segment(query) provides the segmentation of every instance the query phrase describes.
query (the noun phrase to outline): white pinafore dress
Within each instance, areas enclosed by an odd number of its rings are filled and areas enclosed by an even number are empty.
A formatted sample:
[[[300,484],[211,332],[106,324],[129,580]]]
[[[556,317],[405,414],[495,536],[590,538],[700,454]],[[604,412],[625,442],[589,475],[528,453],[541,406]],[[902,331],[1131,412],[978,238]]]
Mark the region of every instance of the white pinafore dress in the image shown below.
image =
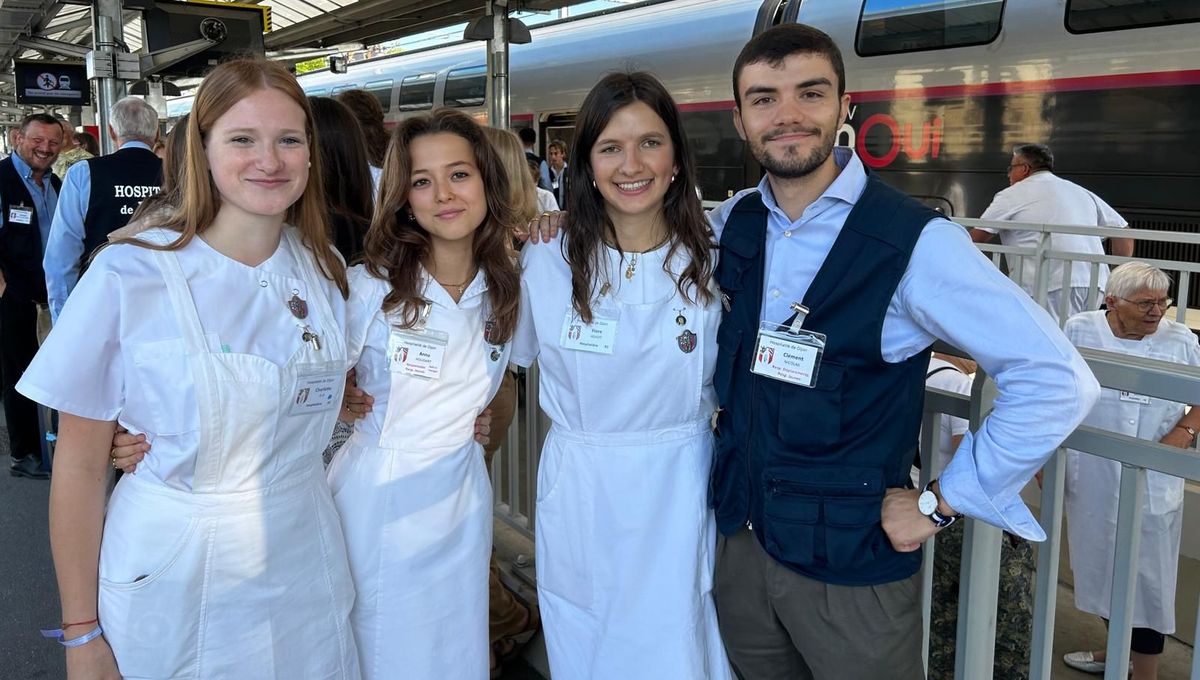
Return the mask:
[[[210,351],[185,277],[173,252],[154,253],[186,345],[186,364],[194,379],[200,420],[200,441],[191,493],[134,475],[123,476],[108,506],[100,559],[99,615],[124,680],[357,680],[361,675],[348,617],[354,597],[341,529],[324,476],[319,453],[335,421],[347,364],[345,345],[327,299],[317,294],[307,301],[316,326],[327,329],[319,351],[306,343],[282,366],[255,355]],[[324,385],[334,407],[291,415],[301,384]],[[311,256],[289,229],[283,244],[302,265],[309,291],[321,290]]]
[[[539,599],[552,676],[557,680],[725,680],[732,677],[719,633],[711,592],[716,530],[706,497],[714,443],[709,422],[716,405],[712,384],[720,306],[716,299],[703,306],[684,299],[663,267],[668,247],[641,254],[629,277],[632,256],[607,249],[610,287],[599,306],[618,323],[611,355],[564,348],[570,307],[571,275],[557,242],[524,249],[522,323],[514,341],[513,362],[527,367],[536,358],[540,373],[540,405],[554,423],[542,448],[538,474],[536,534],[536,563]],[[677,253],[670,270],[681,272],[687,260]]]
[[[391,284],[369,276],[360,265],[349,272],[354,297],[349,314],[351,356],[361,351],[357,364],[358,385],[376,398],[372,413],[356,424],[355,432],[330,463],[329,481],[342,522],[358,597],[352,615],[365,680],[483,680],[488,677],[488,567],[491,547],[492,493],[481,446],[474,441],[474,420],[495,394],[508,364],[510,343],[490,343],[485,337],[488,309],[485,278],[481,272],[465,290],[458,303],[424,272],[425,296],[432,304],[424,328],[445,335],[446,342],[437,380],[405,373],[395,346],[389,356],[389,337],[400,316],[379,311]]]

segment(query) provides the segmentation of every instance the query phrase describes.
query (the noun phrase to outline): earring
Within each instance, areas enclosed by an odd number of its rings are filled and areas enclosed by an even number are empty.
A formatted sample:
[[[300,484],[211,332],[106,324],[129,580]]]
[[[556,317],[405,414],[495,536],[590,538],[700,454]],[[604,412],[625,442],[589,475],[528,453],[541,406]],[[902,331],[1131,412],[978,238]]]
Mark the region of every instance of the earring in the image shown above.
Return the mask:
[[[675,181],[677,173],[673,173],[670,179],[670,183],[672,183]]]
[[[410,210],[407,214],[408,218],[410,221],[415,222],[415,217],[414,213]]]
[[[592,185],[594,189],[598,189],[598,188],[594,179],[591,182]]]
[[[311,169],[312,165],[311,161],[307,163],[307,167]]]

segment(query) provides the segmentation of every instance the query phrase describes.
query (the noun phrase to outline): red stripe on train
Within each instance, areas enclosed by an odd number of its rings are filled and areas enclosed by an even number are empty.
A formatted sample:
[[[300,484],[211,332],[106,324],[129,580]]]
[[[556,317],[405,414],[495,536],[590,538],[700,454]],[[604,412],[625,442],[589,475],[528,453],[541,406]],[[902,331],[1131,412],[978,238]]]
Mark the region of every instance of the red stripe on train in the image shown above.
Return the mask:
[[[1013,95],[1018,94],[1174,86],[1200,84],[1200,69],[1165,72],[1107,75],[1054,79],[943,86],[866,91],[851,93],[853,102],[869,102],[908,98],[940,99],[973,96]]]

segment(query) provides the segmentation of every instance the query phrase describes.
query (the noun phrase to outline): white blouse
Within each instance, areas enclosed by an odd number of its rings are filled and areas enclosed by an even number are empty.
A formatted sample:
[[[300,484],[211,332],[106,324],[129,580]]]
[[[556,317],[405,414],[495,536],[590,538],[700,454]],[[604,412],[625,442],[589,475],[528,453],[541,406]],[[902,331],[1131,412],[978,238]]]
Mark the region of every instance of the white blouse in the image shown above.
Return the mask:
[[[134,433],[145,433],[154,451],[139,464],[136,474],[190,492],[198,443],[198,416],[194,380],[185,358],[185,343],[152,251],[135,245],[116,243],[98,254],[68,299],[56,324],[17,386],[20,393],[55,410],[91,419],[118,422]],[[188,283],[211,351],[253,354],[282,365],[304,344],[299,323],[286,304],[295,295],[306,301],[321,294],[329,299],[335,318],[328,328],[311,311],[305,322],[317,335],[344,333],[347,307],[335,283],[324,278],[323,290],[308,290],[297,257],[283,238],[273,256],[254,268],[225,256],[197,237],[175,252]]]

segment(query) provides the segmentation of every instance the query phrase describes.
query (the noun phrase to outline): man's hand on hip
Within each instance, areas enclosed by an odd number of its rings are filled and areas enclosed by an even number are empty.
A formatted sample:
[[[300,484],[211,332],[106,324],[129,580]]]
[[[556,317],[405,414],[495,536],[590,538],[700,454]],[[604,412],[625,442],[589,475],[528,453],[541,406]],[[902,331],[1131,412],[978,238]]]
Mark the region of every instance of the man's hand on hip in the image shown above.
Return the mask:
[[[887,490],[882,506],[881,514],[882,526],[894,549],[900,552],[911,552],[917,550],[923,542],[941,530],[929,518],[921,513],[918,507],[919,490],[892,488]]]

